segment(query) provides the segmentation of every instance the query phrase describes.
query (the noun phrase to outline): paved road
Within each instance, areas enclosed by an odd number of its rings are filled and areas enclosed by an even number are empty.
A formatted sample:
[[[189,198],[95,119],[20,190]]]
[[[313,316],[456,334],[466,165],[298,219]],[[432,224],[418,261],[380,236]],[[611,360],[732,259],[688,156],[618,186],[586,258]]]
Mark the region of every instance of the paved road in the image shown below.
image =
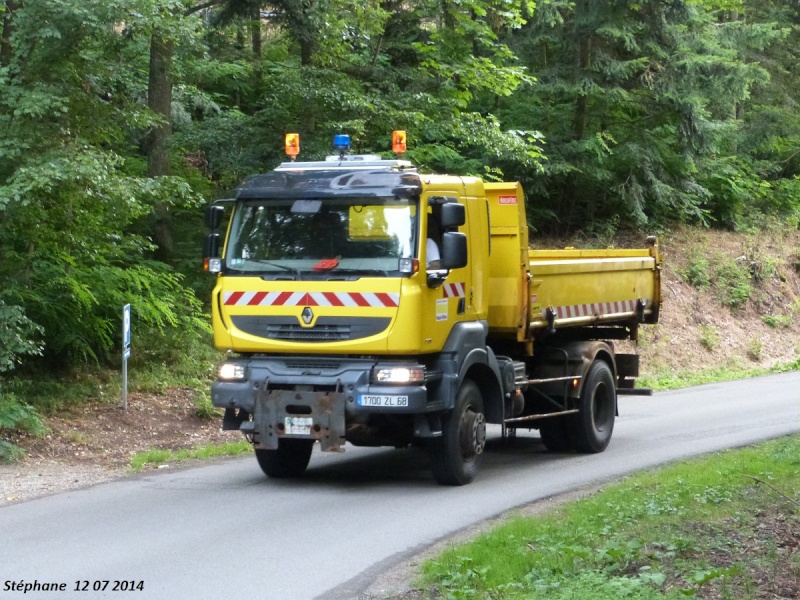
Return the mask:
[[[419,451],[351,448],[341,455],[315,453],[305,479],[297,481],[265,480],[252,457],[174,472],[161,472],[0,508],[0,598],[129,597],[143,599],[202,599],[245,598],[290,600],[355,598],[370,584],[376,574],[443,537],[516,506],[672,460],[800,431],[800,372],[786,374],[656,394],[650,398],[622,397],[615,435],[607,452],[592,456],[545,453],[536,433],[520,435],[512,449],[500,441],[499,434],[491,440],[481,473],[473,484],[460,488],[439,487],[432,482],[425,454]],[[81,592],[25,594],[6,591],[5,581],[65,582],[71,590],[76,580],[143,580],[144,591],[129,594]]]

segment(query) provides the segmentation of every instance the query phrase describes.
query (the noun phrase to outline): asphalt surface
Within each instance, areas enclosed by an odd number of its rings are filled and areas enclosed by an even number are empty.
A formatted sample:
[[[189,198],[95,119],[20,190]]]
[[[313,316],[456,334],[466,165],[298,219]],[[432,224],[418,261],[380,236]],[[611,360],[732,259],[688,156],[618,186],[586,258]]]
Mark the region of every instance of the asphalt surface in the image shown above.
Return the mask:
[[[0,508],[0,598],[88,598],[193,599],[246,598],[292,600],[358,598],[379,573],[453,533],[521,505],[685,457],[800,432],[800,372],[785,374],[659,393],[651,397],[620,397],[620,413],[609,449],[598,455],[554,454],[546,452],[535,432],[520,434],[512,445],[500,439],[498,428],[492,431],[482,469],[475,482],[459,489],[436,486],[429,473],[427,455],[421,450],[348,448],[344,454],[315,453],[304,479],[292,481],[267,480],[251,457],[177,471],[158,472]],[[12,591],[8,584],[22,581],[65,585],[66,591]],[[128,587],[143,587],[132,592],[113,591],[115,581]]]

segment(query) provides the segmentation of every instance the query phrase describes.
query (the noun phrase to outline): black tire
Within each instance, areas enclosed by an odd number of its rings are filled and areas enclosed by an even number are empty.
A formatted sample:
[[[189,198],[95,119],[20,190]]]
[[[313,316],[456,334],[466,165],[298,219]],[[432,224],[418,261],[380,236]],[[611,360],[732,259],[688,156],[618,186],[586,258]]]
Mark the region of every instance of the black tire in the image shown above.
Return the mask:
[[[574,449],[574,445],[568,428],[567,419],[564,417],[553,417],[540,420],[539,431],[543,443],[548,450],[552,452],[567,452]]]
[[[293,478],[301,476],[305,471],[309,463],[315,439],[307,439],[280,438],[278,450],[255,449],[257,461],[263,472],[270,478]]]
[[[477,474],[485,446],[486,434],[486,424],[482,396],[476,384],[466,379],[457,393],[454,409],[443,418],[442,437],[431,440],[430,446],[433,476],[439,484],[458,486],[470,483]]]
[[[574,416],[570,429],[575,446],[580,452],[589,453],[598,453],[604,451],[610,442],[613,430],[616,411],[616,392],[612,370],[606,362],[597,359],[590,368],[585,380],[580,397],[575,404],[580,412]]]

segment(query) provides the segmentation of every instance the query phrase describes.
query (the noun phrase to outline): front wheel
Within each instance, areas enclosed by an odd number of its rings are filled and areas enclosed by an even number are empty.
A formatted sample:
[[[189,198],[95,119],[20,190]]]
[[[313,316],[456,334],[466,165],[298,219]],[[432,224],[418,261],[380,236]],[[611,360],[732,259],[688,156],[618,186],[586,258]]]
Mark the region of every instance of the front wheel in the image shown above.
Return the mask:
[[[599,453],[606,449],[612,436],[616,411],[616,392],[612,370],[606,362],[598,360],[590,368],[585,380],[582,392],[576,403],[579,413],[575,415],[571,432],[575,446],[580,451],[586,453]]]
[[[309,463],[315,439],[307,439],[280,438],[277,450],[269,450],[256,448],[255,452],[258,463],[265,475],[271,478],[293,478],[301,476],[305,471]]]
[[[483,454],[486,438],[486,424],[482,396],[476,384],[467,379],[458,391],[454,408],[443,420],[442,437],[431,440],[431,449],[432,469],[434,477],[439,484],[456,486],[470,483],[476,476]]]

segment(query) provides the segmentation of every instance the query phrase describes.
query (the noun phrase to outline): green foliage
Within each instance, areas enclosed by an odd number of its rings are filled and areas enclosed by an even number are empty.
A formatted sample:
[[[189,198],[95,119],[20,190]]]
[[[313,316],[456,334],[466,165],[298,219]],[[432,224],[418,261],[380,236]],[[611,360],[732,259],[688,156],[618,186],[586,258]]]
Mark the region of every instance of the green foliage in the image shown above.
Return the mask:
[[[41,333],[41,328],[37,326],[26,317],[22,308],[18,306],[7,306],[0,298],[0,373],[11,371],[23,355],[37,355],[41,353],[41,347],[36,340]]]
[[[36,410],[12,393],[4,391],[0,387],[0,437],[0,463],[14,462],[23,456],[22,450],[10,441],[1,438],[6,437],[3,433],[14,431],[19,432],[23,431],[33,435],[42,435],[46,430]]]
[[[207,329],[198,299],[180,284],[180,278],[164,264],[146,260],[150,245],[146,239],[126,232],[126,227],[149,212],[155,199],[168,194],[187,203],[194,203],[191,192],[180,182],[167,179],[151,180],[121,176],[115,158],[85,150],[79,157],[45,156],[19,169],[0,189],[0,199],[5,199],[5,216],[9,225],[0,232],[0,254],[3,258],[0,279],[7,282],[1,296],[24,307],[29,318],[43,328],[44,354],[50,362],[62,365],[93,361],[107,362],[118,345],[121,308],[125,303],[132,303],[135,328],[154,329],[164,337],[169,329],[199,333]],[[28,235],[31,230],[38,231],[34,239]]]
[[[791,370],[793,363],[776,365],[773,369],[763,368],[747,368],[737,365],[726,365],[705,370],[695,371],[677,372],[671,368],[665,368],[649,375],[643,375],[637,379],[637,386],[642,387],[648,387],[658,390],[676,389],[716,382],[734,380],[757,376],[775,372],[782,372],[786,370]]]
[[[502,103],[501,120],[516,128],[535,123],[547,139],[548,159],[540,176],[523,176],[527,188],[553,211],[556,229],[584,227],[586,222],[621,213],[626,221],[642,225],[678,219],[703,224],[721,223],[735,228],[759,212],[793,214],[785,199],[778,199],[769,191],[788,179],[749,145],[739,143],[743,132],[777,144],[784,132],[776,113],[789,121],[794,140],[796,115],[771,103],[772,120],[758,119],[762,129],[746,120],[761,111],[759,94],[771,88],[771,75],[781,67],[762,60],[764,52],[780,54],[783,40],[795,33],[783,24],[797,21],[797,14],[774,17],[782,8],[751,10],[747,20],[731,18],[714,6],[697,2],[592,4],[588,3],[549,2],[538,6],[532,18],[508,42],[540,84],[516,91],[510,102]],[[797,97],[798,85],[784,86],[785,99]],[[771,156],[791,157],[785,146]]]
[[[714,288],[721,302],[725,305],[734,309],[742,307],[749,299],[753,290],[750,271],[743,261],[729,259],[724,261],[715,268]]]
[[[42,352],[38,340],[42,329],[30,321],[19,306],[8,306],[0,299],[0,374],[10,371],[27,355],[37,355]],[[20,399],[8,389],[8,385],[0,378],[0,434],[4,431],[26,431],[33,434],[39,434],[44,431],[44,427],[35,410]],[[17,461],[22,455],[22,450],[7,440],[0,439],[0,463]]]
[[[768,325],[773,328],[787,328],[791,326],[793,322],[793,314],[787,314],[785,315],[762,315],[762,320]]]
[[[197,395],[194,402],[195,406],[195,414],[200,418],[210,420],[219,418],[222,414],[221,410],[213,405],[210,397],[210,393],[207,392],[202,394]]]
[[[756,361],[760,361],[763,357],[763,350],[764,346],[763,342],[759,336],[754,336],[751,340],[749,344],[747,352],[750,359]]]
[[[710,286],[711,282],[710,265],[708,259],[702,256],[695,255],[689,258],[689,262],[683,276],[689,284],[701,290],[706,289]]]
[[[721,338],[718,330],[715,326],[704,324],[700,326],[700,344],[710,351],[715,350],[719,345]]]
[[[3,392],[0,396],[0,430],[13,430],[15,429],[27,431],[35,434],[42,433],[44,429],[43,424],[33,408],[20,400],[13,394]]]
[[[208,338],[197,339],[190,335],[185,335],[179,330],[175,332],[179,337],[174,344],[166,345],[159,343],[159,335],[148,339],[146,335],[132,353],[130,361],[131,375],[130,388],[135,391],[151,393],[162,393],[169,387],[190,387],[199,394],[207,391],[208,385],[215,373],[215,367],[222,355],[213,348]]]
[[[710,157],[702,170],[704,174],[702,184],[709,192],[711,196],[710,209],[719,223],[734,230],[745,223],[745,215],[753,212],[753,208],[764,206],[766,199],[772,195],[772,186],[739,157],[733,156],[724,158]]]

